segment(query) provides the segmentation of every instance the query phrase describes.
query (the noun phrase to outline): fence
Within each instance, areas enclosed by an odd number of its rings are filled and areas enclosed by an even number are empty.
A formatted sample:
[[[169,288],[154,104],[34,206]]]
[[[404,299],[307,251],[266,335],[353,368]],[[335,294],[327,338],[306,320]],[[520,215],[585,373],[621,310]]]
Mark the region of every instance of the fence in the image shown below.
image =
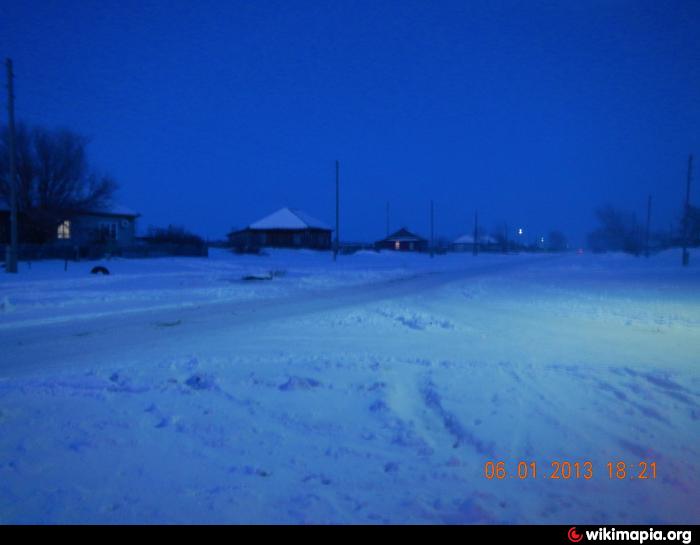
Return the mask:
[[[107,244],[94,244],[74,246],[59,244],[20,244],[18,248],[18,260],[23,261],[33,261],[50,259],[71,260],[93,260],[111,257],[139,258],[177,256],[208,257],[208,247],[204,244],[155,243],[150,242],[126,247],[118,247]],[[0,250],[0,256],[4,257],[6,253],[6,245],[1,245]]]

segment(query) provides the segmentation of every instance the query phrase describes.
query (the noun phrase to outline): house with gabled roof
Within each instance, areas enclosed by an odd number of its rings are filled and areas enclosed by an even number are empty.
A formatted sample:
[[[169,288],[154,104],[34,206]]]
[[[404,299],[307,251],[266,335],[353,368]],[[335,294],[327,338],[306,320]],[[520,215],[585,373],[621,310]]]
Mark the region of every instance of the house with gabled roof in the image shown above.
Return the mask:
[[[97,243],[108,244],[118,247],[125,247],[130,246],[134,243],[136,228],[136,219],[141,215],[129,208],[115,203],[110,203],[94,210],[84,210],[65,220],[57,226],[56,233],[57,241],[70,244],[84,244]]]
[[[107,203],[94,209],[73,211],[55,225],[51,238],[46,242],[61,245],[79,246],[98,243],[105,244],[115,247],[125,247],[133,244],[136,230],[136,220],[140,214],[124,206],[114,203]],[[10,210],[8,205],[0,199],[0,244],[9,244],[10,218]],[[23,220],[20,213],[20,241],[31,239],[32,223]]]
[[[325,223],[300,210],[286,207],[278,210],[250,224],[246,227],[228,234],[228,239],[231,246],[240,251],[248,251],[263,247],[296,248],[306,248],[324,250],[330,249],[332,229]]]
[[[407,228],[402,228],[387,237],[376,242],[374,246],[378,249],[386,249],[400,251],[427,251],[428,247],[428,240],[411,232]]]
[[[467,233],[457,238],[451,243],[451,251],[461,252],[472,251],[474,250],[474,235],[471,233]],[[477,246],[479,250],[486,251],[494,251],[502,249],[502,243],[492,235],[483,234],[479,234],[477,241]]]

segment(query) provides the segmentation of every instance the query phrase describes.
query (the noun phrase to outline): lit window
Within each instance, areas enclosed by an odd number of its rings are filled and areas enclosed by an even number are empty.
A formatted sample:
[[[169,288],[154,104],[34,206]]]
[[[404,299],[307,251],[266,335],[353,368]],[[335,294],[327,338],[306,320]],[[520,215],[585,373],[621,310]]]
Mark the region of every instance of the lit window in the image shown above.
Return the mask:
[[[394,246],[395,250],[400,250],[400,243],[399,241],[395,241],[395,242]]]
[[[69,220],[66,220],[59,224],[57,231],[57,239],[67,240],[71,238],[71,224]]]

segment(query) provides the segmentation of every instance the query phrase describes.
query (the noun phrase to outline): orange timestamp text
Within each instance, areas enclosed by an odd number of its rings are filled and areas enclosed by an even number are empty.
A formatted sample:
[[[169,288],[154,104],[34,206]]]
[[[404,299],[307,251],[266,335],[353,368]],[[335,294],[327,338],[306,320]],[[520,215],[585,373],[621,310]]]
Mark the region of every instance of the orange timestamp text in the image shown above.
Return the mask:
[[[520,480],[533,479],[566,480],[590,480],[595,476],[594,465],[590,460],[577,461],[557,460],[541,463],[534,461],[520,461],[510,462],[489,460],[484,465],[483,475],[487,480],[497,480],[516,479]],[[657,479],[657,466],[655,461],[642,461],[632,462],[621,460],[605,462],[603,474],[612,480],[644,480]]]

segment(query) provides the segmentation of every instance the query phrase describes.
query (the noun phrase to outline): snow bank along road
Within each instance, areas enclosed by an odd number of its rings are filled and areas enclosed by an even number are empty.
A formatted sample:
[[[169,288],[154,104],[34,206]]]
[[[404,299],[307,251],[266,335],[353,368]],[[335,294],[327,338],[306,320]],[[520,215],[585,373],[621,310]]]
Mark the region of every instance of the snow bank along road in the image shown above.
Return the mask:
[[[163,260],[157,270],[144,272],[154,261],[113,263],[113,278],[82,278],[78,272],[60,284],[48,265],[35,264],[31,277],[0,281],[0,450],[0,522],[440,522],[647,523],[700,521],[700,379],[697,368],[700,345],[700,276],[697,269],[680,269],[673,254],[643,260],[620,256],[447,256],[429,260],[422,256],[351,256],[338,268],[314,254],[287,252],[256,260],[220,255],[211,260]],[[257,265],[288,272],[271,282],[245,284],[233,280]],[[487,480],[484,465],[503,461],[509,477]],[[538,476],[515,477],[519,460],[536,464]],[[581,477],[549,478],[568,463],[581,468]],[[624,478],[609,478],[607,462],[628,464]]]

